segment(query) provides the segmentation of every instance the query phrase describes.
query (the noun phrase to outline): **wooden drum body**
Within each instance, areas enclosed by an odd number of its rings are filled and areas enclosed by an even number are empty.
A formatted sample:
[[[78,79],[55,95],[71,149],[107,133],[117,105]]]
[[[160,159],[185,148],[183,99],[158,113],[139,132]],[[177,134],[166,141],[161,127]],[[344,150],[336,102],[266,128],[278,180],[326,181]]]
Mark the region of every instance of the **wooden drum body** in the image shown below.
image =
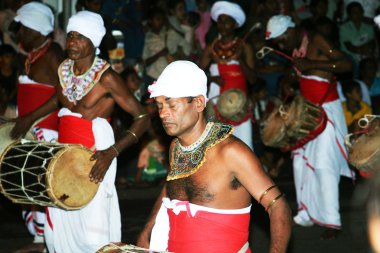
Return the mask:
[[[264,144],[268,146],[280,148],[284,151],[288,151],[296,149],[304,145],[315,138],[325,129],[327,122],[327,116],[323,108],[310,102],[301,96],[296,96],[290,105],[280,105],[279,107],[272,111],[264,122],[261,131],[262,140]]]
[[[168,253],[170,252],[162,251],[154,251],[147,249],[135,246],[130,244],[116,243],[111,243],[107,245],[98,250],[96,253]]]
[[[32,204],[57,207],[67,210],[75,210],[83,207],[92,200],[98,190],[98,185],[90,181],[89,174],[95,161],[90,161],[92,152],[80,145],[39,142],[23,141],[16,142],[6,148],[0,158],[0,191],[8,198],[15,203]]]
[[[218,100],[217,104],[217,108],[218,112],[223,118],[236,122],[240,122],[247,117],[249,104],[246,96],[244,92],[238,89],[229,89],[221,94]]]
[[[359,170],[364,172],[371,173],[378,171],[380,167],[380,128],[378,124],[370,126],[367,132],[360,135],[356,135],[352,133],[347,135],[345,138],[345,144],[348,151],[348,160],[350,164]]]

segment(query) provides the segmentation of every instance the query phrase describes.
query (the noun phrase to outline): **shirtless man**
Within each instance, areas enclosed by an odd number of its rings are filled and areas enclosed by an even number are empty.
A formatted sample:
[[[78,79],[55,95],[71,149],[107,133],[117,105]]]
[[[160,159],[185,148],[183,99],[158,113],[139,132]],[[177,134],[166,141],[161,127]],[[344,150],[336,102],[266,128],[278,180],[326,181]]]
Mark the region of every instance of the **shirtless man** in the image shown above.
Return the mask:
[[[331,239],[336,237],[341,227],[341,223],[339,211],[339,187],[340,175],[352,177],[352,173],[349,168],[346,160],[347,153],[344,147],[344,137],[347,132],[343,110],[337,93],[335,73],[350,71],[352,67],[350,62],[341,51],[337,49],[320,34],[308,33],[295,25],[289,16],[278,15],[272,17],[267,24],[266,39],[271,40],[282,50],[289,51],[293,58],[293,65],[300,73],[300,94],[313,103],[322,105],[328,117],[327,126],[317,138],[292,152],[293,160],[294,177],[298,206],[298,213],[294,218],[294,222],[302,226],[311,226],[315,223],[326,228],[320,239]]]
[[[209,68],[211,78],[210,79],[211,83],[208,96],[215,99],[210,100],[211,104],[217,104],[218,96],[231,89],[237,89],[247,95],[247,84],[253,84],[255,81],[253,52],[251,46],[235,35],[236,29],[242,26],[245,21],[245,15],[241,7],[237,4],[225,1],[219,1],[214,3],[211,9],[211,17],[217,24],[217,29],[220,36],[207,46],[202,55],[200,65],[203,70]],[[239,119],[227,119],[221,116],[217,109],[216,111],[217,118],[222,122],[234,125],[236,128],[234,135],[244,141],[251,149],[253,148],[252,139],[252,128],[250,112],[246,111],[244,116]]]
[[[47,5],[36,2],[30,2],[17,10],[17,14],[14,19],[19,25],[16,35],[16,37],[22,49],[27,55],[20,54],[23,63],[25,68],[22,74],[18,77],[17,98],[17,104],[18,116],[21,117],[36,109],[50,99],[56,92],[55,87],[59,82],[57,72],[58,67],[63,59],[63,53],[60,47],[57,43],[53,42],[50,36],[54,29],[54,16],[51,10]],[[23,217],[30,233],[34,235],[34,244],[25,247],[17,251],[19,253],[28,252],[34,249],[42,251],[44,247],[44,232],[45,214],[43,209],[36,206],[32,206],[23,210]],[[45,118],[34,125],[33,130],[38,140],[45,141],[49,141],[57,138],[58,122],[57,109]]]
[[[192,62],[186,61],[175,61],[167,66],[154,85],[149,86],[151,97],[155,99],[164,128],[168,135],[177,137],[170,146],[170,166],[166,183],[153,209],[152,214],[148,221],[137,242],[140,246],[154,250],[166,250],[177,253],[198,252],[251,252],[248,243],[250,213],[252,196],[261,203],[268,213],[270,220],[271,239],[269,252],[285,252],[290,237],[291,229],[290,209],[283,195],[263,170],[257,158],[249,147],[240,140],[232,135],[233,126],[221,123],[207,122],[204,113],[207,89],[207,78],[204,72]]]
[[[149,125],[149,118],[138,102],[125,86],[120,76],[110,68],[108,63],[96,56],[99,51],[98,47],[105,33],[105,29],[102,18],[98,14],[86,11],[81,11],[71,17],[68,21],[66,47],[69,58],[62,62],[58,70],[60,85],[56,85],[57,93],[42,106],[19,119],[11,134],[16,137],[25,133],[32,123],[57,108],[59,103],[63,107],[58,114],[60,118],[58,142],[63,143],[78,143],[97,150],[91,159],[96,161],[89,175],[90,179],[99,184],[99,188],[93,200],[82,209],[74,211],[67,211],[56,208],[47,207],[47,221],[45,227],[45,240],[50,252],[94,252],[110,242],[121,242],[121,222],[117,194],[114,183],[116,172],[116,162],[115,157],[125,148],[136,142]],[[125,136],[115,143],[112,129],[108,121],[111,115],[115,103],[134,117],[134,121],[129,130],[125,130]]]

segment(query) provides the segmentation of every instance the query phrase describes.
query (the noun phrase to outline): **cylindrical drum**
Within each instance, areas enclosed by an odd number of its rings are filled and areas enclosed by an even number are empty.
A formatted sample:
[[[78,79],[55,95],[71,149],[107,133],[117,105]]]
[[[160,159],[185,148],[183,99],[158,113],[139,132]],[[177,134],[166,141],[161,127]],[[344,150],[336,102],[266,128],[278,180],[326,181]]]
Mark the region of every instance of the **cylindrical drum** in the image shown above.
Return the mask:
[[[58,207],[67,210],[75,210],[83,207],[92,200],[96,193],[99,185],[90,181],[89,174],[95,161],[90,161],[92,152],[86,148],[80,145],[52,143],[31,141],[22,140],[14,143],[7,147],[0,158],[0,191],[8,198],[15,203],[30,204]]]

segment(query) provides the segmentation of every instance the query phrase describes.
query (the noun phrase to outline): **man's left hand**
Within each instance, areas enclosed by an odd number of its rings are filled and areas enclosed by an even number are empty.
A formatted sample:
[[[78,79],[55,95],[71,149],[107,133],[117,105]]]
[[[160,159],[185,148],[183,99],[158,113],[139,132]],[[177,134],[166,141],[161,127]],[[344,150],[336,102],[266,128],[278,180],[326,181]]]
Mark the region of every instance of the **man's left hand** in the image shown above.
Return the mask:
[[[96,162],[91,171],[89,175],[91,181],[98,183],[102,182],[103,179],[112,161],[115,156],[115,152],[112,149],[108,148],[108,149],[100,151],[98,151],[94,154],[91,156],[90,160],[96,160]]]

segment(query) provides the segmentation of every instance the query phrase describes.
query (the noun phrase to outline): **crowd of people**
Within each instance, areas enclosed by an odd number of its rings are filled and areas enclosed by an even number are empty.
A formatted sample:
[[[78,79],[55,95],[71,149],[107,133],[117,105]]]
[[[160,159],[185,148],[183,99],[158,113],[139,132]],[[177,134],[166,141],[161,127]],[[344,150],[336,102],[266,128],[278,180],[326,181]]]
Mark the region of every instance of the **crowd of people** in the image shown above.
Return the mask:
[[[22,214],[29,232],[35,237],[33,245],[20,249],[19,253],[47,248],[49,252],[94,252],[108,243],[121,241],[121,225],[116,186],[142,187],[153,184],[161,184],[163,189],[137,242],[139,246],[163,251],[188,252],[195,247],[207,252],[251,252],[247,239],[252,198],[262,204],[270,218],[270,252],[286,252],[292,226],[321,226],[325,228],[319,239],[326,240],[337,238],[342,227],[339,210],[339,184],[341,176],[351,178],[372,176],[355,171],[348,163],[344,140],[347,133],[359,131],[358,122],[364,115],[379,113],[380,79],[379,75],[380,29],[380,4],[375,1],[279,0],[235,1],[187,0],[149,1],[77,0],[76,11],[65,24],[51,6],[39,1],[2,1],[0,16],[0,116],[15,122],[11,135],[16,139],[32,129],[39,142],[55,140],[61,143],[78,143],[96,152],[91,158],[95,163],[88,178],[100,186],[95,198],[85,207],[76,211],[67,211],[54,207],[23,206]],[[324,124],[285,151],[264,144],[261,132],[271,114],[283,105],[294,104],[298,97],[304,98],[324,112],[316,118]],[[285,159],[291,159],[298,206],[293,219],[287,202],[273,180],[279,174]],[[214,244],[206,235],[213,234]],[[304,118],[294,118],[307,125]],[[232,236],[229,226],[237,230]]]

